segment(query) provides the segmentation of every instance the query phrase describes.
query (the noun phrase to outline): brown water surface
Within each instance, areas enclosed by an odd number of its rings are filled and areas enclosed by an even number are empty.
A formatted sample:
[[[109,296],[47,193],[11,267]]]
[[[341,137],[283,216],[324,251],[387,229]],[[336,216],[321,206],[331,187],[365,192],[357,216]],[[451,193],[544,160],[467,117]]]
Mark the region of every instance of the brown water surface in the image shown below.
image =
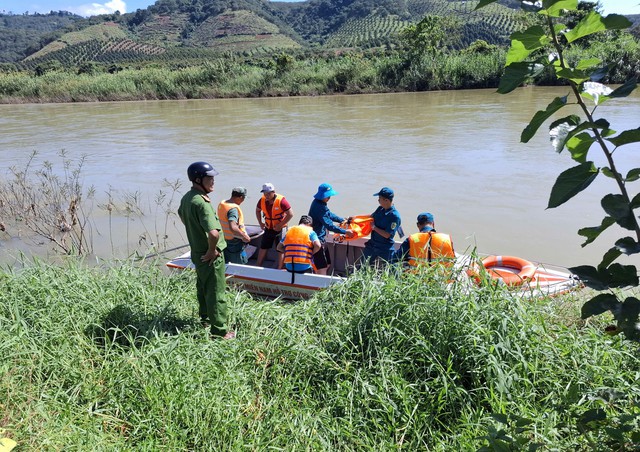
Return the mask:
[[[393,187],[406,234],[415,232],[415,216],[425,210],[435,214],[437,230],[452,234],[457,252],[477,247],[480,252],[519,256],[560,265],[595,264],[618,236],[629,235],[618,229],[582,249],[578,228],[599,225],[604,214],[598,204],[603,195],[616,190],[613,181],[601,176],[585,191],[558,209],[544,210],[557,174],[576,164],[566,154],[557,155],[550,147],[546,124],[529,144],[519,143],[521,132],[536,111],[544,108],[555,96],[569,94],[566,88],[521,88],[508,95],[498,95],[492,90],[452,91],[377,95],[78,104],[0,105],[0,176],[5,178],[11,165],[24,166],[31,151],[39,152],[39,161],[59,162],[58,152],[64,149],[69,157],[87,156],[82,172],[84,185],[96,187],[94,247],[98,256],[125,255],[140,248],[140,234],[148,238],[145,245],[167,232],[168,248],[187,242],[178,220],[155,205],[164,179],[183,182],[180,195],[187,189],[186,167],[195,160],[207,160],[219,170],[213,200],[227,198],[233,186],[247,186],[250,195],[243,207],[248,222],[254,222],[254,209],[262,182],[270,181],[292,204],[296,219],[306,211],[319,183],[330,182],[340,194],[330,201],[330,208],[342,216],[370,213],[378,206],[374,194],[383,186]],[[639,127],[640,94],[612,101],[599,108],[597,117],[606,117],[618,131]],[[135,192],[139,203],[148,210],[143,218],[109,217],[102,206],[109,191],[118,198]],[[638,145],[628,145],[615,153],[622,173],[640,165]],[[13,234],[4,235],[0,244],[4,262],[21,246]],[[589,156],[602,166],[603,160],[594,147]]]

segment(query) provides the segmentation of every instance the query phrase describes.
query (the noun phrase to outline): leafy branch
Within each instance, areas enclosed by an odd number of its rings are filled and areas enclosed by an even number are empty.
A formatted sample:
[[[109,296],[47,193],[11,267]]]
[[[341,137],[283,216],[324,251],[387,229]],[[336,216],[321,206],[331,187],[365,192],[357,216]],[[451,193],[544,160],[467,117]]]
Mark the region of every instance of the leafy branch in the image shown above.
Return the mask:
[[[535,12],[542,18],[541,22],[511,36],[511,44],[498,90],[502,94],[509,93],[550,66],[556,77],[568,85],[575,101],[585,119],[573,114],[552,121],[549,127],[553,145],[558,154],[566,148],[577,165],[559,174],[551,192],[547,208],[558,207],[584,190],[601,174],[614,180],[620,192],[606,194],[600,202],[605,214],[600,225],[579,229],[578,234],[586,238],[583,247],[591,243],[605,230],[614,224],[636,235],[622,237],[606,252],[597,267],[585,265],[569,269],[584,281],[585,285],[599,291],[610,291],[595,296],[583,305],[582,314],[584,318],[610,311],[618,323],[616,332],[623,331],[628,339],[640,340],[640,332],[636,327],[640,313],[640,300],[632,296],[620,301],[614,289],[639,286],[638,271],[634,265],[624,265],[614,261],[624,254],[628,256],[640,253],[640,224],[634,210],[640,208],[640,192],[632,197],[627,185],[640,179],[640,168],[632,168],[624,176],[614,161],[614,153],[622,146],[640,142],[640,128],[616,133],[606,119],[594,117],[598,106],[611,99],[629,96],[637,88],[637,78],[633,78],[614,90],[601,83],[616,67],[612,65],[606,66],[598,58],[582,59],[572,66],[565,56],[566,49],[575,44],[590,45],[587,37],[602,32],[628,29],[632,23],[623,15],[611,14],[604,17],[593,8],[571,27],[564,24],[560,20],[575,18],[579,8],[579,0],[545,0],[536,2],[521,1],[523,9]],[[527,143],[543,124],[569,103],[569,96],[555,98],[545,109],[537,112],[522,133],[521,141]],[[608,166],[599,168],[587,156],[593,144],[603,152]],[[497,0],[481,0],[476,8],[483,7]]]

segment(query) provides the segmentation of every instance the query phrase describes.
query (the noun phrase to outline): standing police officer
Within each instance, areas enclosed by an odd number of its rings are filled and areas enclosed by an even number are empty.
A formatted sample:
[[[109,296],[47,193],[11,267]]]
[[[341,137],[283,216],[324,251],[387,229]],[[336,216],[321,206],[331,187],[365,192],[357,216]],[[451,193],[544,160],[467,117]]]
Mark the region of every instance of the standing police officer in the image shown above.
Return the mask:
[[[215,210],[208,196],[214,190],[214,177],[219,174],[208,162],[195,162],[190,165],[187,170],[188,177],[192,184],[191,190],[182,197],[178,211],[179,216],[185,227],[191,251],[191,259],[195,267],[197,278],[196,286],[200,317],[203,324],[210,323],[210,331],[213,338],[233,339],[236,333],[227,329],[227,305],[225,295],[226,282],[223,252],[226,247],[226,243],[220,222]]]

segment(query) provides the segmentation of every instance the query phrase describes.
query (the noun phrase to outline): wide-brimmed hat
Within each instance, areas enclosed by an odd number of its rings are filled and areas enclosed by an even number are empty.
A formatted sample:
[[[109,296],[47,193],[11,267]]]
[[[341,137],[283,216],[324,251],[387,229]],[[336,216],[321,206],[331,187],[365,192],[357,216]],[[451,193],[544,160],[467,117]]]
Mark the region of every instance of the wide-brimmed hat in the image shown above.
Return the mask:
[[[330,184],[326,183],[322,183],[318,188],[317,192],[314,196],[314,198],[320,200],[334,196],[338,194],[338,192],[334,190]]]

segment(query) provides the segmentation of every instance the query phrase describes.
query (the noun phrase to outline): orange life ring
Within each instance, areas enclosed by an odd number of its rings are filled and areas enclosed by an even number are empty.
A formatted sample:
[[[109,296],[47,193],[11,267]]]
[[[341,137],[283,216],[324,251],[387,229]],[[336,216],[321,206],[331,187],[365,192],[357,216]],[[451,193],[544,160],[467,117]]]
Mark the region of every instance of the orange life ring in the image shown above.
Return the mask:
[[[490,256],[482,260],[482,263],[490,277],[494,279],[503,281],[507,286],[517,286],[521,285],[526,281],[530,280],[534,277],[537,267],[531,262],[521,258],[512,256]],[[518,272],[517,273],[506,270],[502,270],[505,268],[512,269]],[[501,269],[495,267],[501,267]]]

